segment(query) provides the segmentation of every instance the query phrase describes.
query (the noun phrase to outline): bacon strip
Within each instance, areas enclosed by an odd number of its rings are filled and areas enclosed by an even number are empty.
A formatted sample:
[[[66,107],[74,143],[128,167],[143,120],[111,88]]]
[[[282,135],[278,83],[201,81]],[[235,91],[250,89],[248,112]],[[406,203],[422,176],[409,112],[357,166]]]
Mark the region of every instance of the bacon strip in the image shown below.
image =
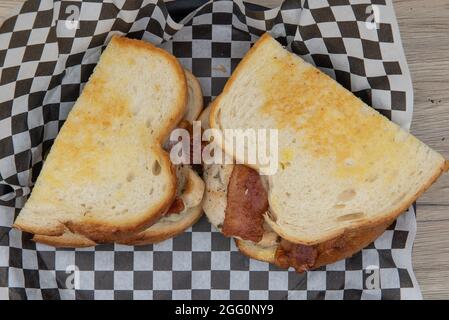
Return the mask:
[[[177,196],[169,208],[166,214],[165,215],[173,214],[182,212],[184,210],[184,206],[185,207],[182,199],[178,197]]]
[[[347,243],[347,239],[344,237],[338,237],[332,240],[326,241],[316,245],[310,246],[292,243],[284,239],[282,239],[276,251],[275,259],[275,263],[281,267],[285,268],[292,267],[298,272],[303,272],[317,267],[322,264],[322,260],[327,260],[335,255],[336,256],[342,258],[341,251],[345,252],[346,250],[351,256],[354,252],[350,251],[350,247]]]
[[[191,168],[200,174],[201,177],[203,168],[202,167],[202,163],[200,164],[194,164],[193,159],[194,150],[193,129],[193,125],[189,122],[185,120],[183,120],[178,124],[177,129],[184,129],[188,131],[189,135],[190,150],[189,159],[189,164],[193,167]],[[173,141],[169,140],[166,145],[166,149],[169,153],[175,145],[181,141]],[[202,155],[204,148],[210,143],[206,141],[201,141],[201,154]],[[201,162],[203,158],[201,156]],[[203,131],[203,129],[201,133],[202,135]]]
[[[222,231],[225,236],[234,236],[243,239],[258,242],[262,239],[264,232],[263,224],[264,222],[263,214],[268,210],[268,195],[263,185],[260,177],[257,171],[243,165],[236,165],[233,170],[228,184],[227,203]]]
[[[310,246],[295,244],[283,239],[277,249],[275,256],[275,263],[281,267],[285,268],[292,267],[298,272],[303,272],[308,270],[315,269],[323,265],[329,264],[334,262],[351,256],[368,245],[381,235],[392,222],[389,220],[375,226],[371,226],[363,229],[356,229],[346,233],[331,240],[325,241],[316,245]]]
[[[318,249],[314,246],[309,246],[298,244],[294,244],[284,239],[282,239],[278,248],[277,247],[275,258],[276,264],[283,268],[294,267],[297,272],[303,272],[308,270],[314,266],[318,255]]]

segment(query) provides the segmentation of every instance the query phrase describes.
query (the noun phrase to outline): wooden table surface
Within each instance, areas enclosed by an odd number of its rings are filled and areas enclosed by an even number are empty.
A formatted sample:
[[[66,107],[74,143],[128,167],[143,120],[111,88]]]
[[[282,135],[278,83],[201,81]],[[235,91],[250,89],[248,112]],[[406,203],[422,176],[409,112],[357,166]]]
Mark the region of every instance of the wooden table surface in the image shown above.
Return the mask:
[[[415,100],[412,133],[449,159],[449,0],[393,0],[401,32],[403,44],[411,72],[414,86]],[[418,231],[413,252],[413,261],[414,269],[424,297],[428,299],[449,299],[449,173],[440,179],[429,191],[420,198],[417,205],[418,219]],[[25,0],[0,0],[0,24],[14,9]],[[280,0],[252,0],[265,6],[274,6],[280,3]]]

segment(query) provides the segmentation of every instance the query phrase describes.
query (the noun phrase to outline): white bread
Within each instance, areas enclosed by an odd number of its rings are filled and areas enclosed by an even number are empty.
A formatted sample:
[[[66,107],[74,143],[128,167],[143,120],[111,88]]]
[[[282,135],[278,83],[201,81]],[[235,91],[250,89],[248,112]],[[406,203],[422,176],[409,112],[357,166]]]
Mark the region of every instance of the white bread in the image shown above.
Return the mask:
[[[142,41],[114,37],[102,55],[94,72],[68,117],[47,158],[31,195],[14,224],[16,228],[39,235],[50,236],[60,236],[67,230],[84,236],[94,242],[112,241],[144,229],[158,220],[172,202],[176,192],[176,176],[167,154],[161,145],[186,112],[187,86],[184,72],[177,59],[165,51]]]
[[[250,258],[270,263],[275,264],[276,260],[276,251],[278,247],[277,245],[269,246],[261,246],[251,241],[247,240],[235,239],[236,246],[238,247],[239,251]]]
[[[183,118],[183,119],[192,123],[199,117],[203,110],[203,96],[201,87],[199,82],[197,78],[188,70],[184,69],[186,77],[188,89],[188,95],[186,113]]]
[[[210,117],[211,127],[219,129],[275,128],[279,130],[279,168],[276,174],[268,176],[270,216],[265,219],[281,237],[295,243],[310,245],[318,244],[370,226],[377,226],[393,220],[414,202],[439,176],[448,166],[442,156],[364,103],[332,79],[294,54],[290,53],[266,33],[251,49],[238,66],[227,83],[221,95],[213,101]],[[256,169],[262,169],[258,164],[247,164]],[[232,154],[242,161],[240,155]]]

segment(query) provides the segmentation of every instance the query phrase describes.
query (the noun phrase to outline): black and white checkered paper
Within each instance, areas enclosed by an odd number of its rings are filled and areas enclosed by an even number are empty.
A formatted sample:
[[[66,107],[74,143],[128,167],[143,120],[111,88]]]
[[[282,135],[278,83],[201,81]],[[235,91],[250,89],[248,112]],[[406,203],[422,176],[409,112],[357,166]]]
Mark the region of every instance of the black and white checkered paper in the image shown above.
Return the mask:
[[[263,32],[268,31],[289,49],[320,68],[358,96],[407,129],[411,121],[413,98],[411,82],[391,0],[339,0],[285,1],[280,8],[253,12],[240,1],[214,1],[206,4],[177,24],[170,16],[163,2],[146,0],[70,1],[30,0],[25,3],[18,14],[5,21],[0,31],[0,299],[310,299],[420,299],[421,294],[412,270],[411,251],[416,229],[415,213],[412,207],[376,241],[353,257],[308,273],[300,274],[247,258],[238,252],[232,240],[224,237],[209,224],[205,218],[180,236],[155,245],[136,247],[110,244],[84,249],[57,249],[32,242],[29,235],[10,228],[27,198],[42,166],[42,161],[98,60],[102,50],[114,33],[155,43],[171,52],[199,78],[207,103],[219,94],[232,71],[251,46]]]

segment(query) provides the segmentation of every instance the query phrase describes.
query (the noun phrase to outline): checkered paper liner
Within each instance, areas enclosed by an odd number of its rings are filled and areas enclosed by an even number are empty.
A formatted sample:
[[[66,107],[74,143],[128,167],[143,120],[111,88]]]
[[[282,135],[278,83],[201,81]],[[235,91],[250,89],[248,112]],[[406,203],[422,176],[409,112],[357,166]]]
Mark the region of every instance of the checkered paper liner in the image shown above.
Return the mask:
[[[415,212],[413,206],[404,214],[375,242],[352,257],[307,273],[300,274],[247,258],[239,253],[233,241],[224,237],[204,219],[179,236],[158,244],[136,247],[108,244],[86,249],[57,249],[30,241],[30,236],[10,227],[26,200],[42,166],[42,161],[98,60],[102,50],[114,33],[155,43],[172,53],[197,76],[203,89],[206,104],[219,94],[232,71],[257,38],[267,30],[290,50],[317,66],[365,101],[407,129],[411,123],[413,96],[411,83],[391,0],[335,0],[285,1],[280,8],[253,12],[240,1],[217,1],[209,2],[190,14],[180,24],[173,21],[162,1],[131,0],[87,1],[30,1],[24,4],[17,15],[5,21],[0,31],[0,299],[290,299],[407,299],[422,298],[412,269],[411,252],[416,230]],[[368,28],[366,23],[372,16],[375,12],[377,28]],[[71,17],[79,12],[78,28],[73,28]]]

